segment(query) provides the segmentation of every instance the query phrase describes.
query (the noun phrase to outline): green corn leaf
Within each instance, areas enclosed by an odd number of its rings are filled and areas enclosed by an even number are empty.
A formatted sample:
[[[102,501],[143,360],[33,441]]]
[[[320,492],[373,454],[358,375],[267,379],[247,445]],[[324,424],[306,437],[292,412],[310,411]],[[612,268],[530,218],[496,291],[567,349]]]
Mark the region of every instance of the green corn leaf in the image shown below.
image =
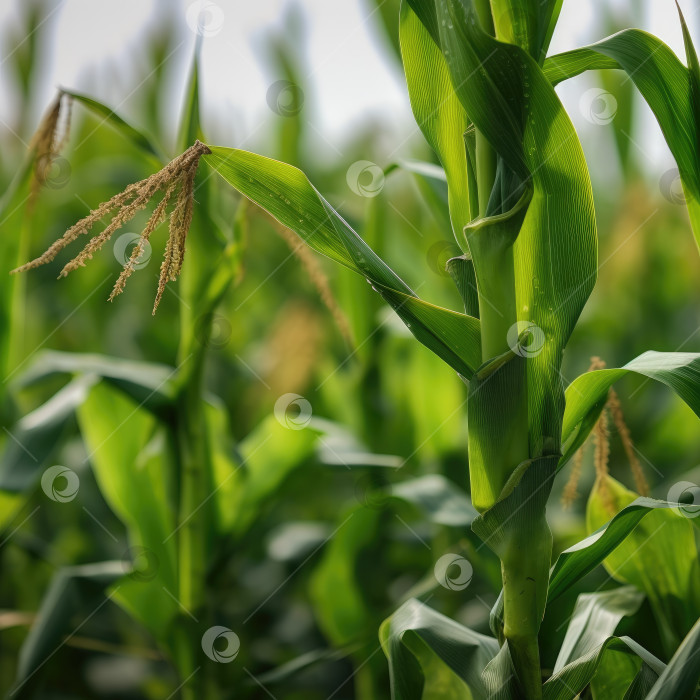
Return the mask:
[[[391,496],[416,506],[430,522],[453,527],[469,527],[478,513],[460,488],[443,476],[435,474],[397,483],[388,489]]]
[[[310,593],[321,628],[328,639],[337,647],[352,643],[362,642],[376,634],[374,614],[366,599],[366,594],[357,578],[357,561],[360,553],[377,539],[380,510],[366,507],[358,507],[343,515],[327,545],[320,563],[314,570],[310,585]]]
[[[685,23],[681,15],[687,58],[690,68],[686,68],[668,46],[652,35],[637,29],[626,30],[595,44],[550,57],[545,63],[545,73],[553,85],[588,70],[613,68],[624,70],[637,87],[655,115],[677,164],[696,241],[700,247],[700,161],[697,156],[698,138],[700,131],[700,108],[698,104],[698,85],[700,78],[696,55]]]
[[[611,652],[621,652],[631,656],[635,659],[641,659],[641,665],[653,673],[660,674],[664,670],[664,664],[633,640],[627,637],[617,637],[611,636],[584,655],[570,662],[545,682],[543,688],[543,700],[569,700],[585,689],[593,679],[598,671],[605,656]]]
[[[700,680],[700,664],[697,659],[700,654],[700,620],[698,620],[683,641],[669,663],[659,677],[651,692],[646,696],[646,700],[675,700],[679,698],[697,698],[697,687]]]
[[[365,276],[395,310],[416,337],[463,376],[469,378],[480,361],[480,346],[475,342],[479,336],[479,323],[477,319],[431,305],[419,299],[412,291],[371,249],[348,225],[315,189],[302,172],[292,166],[247,152],[229,148],[211,147],[213,154],[203,157],[226,181],[301,237],[311,248]]]
[[[104,590],[124,576],[127,570],[120,560],[63,568],[56,573],[44,595],[35,620],[20,650],[15,683],[10,696],[14,698],[36,698],[36,686],[41,678],[40,670],[53,657],[59,655],[67,636],[75,633],[80,626],[80,622],[75,622],[74,618],[79,613],[84,621],[109,603]]]
[[[547,51],[564,0],[541,0],[537,2],[532,2],[528,0],[491,0],[491,8],[496,36],[501,41],[517,45],[526,51],[536,60],[541,63]]]
[[[615,550],[604,559],[605,569],[617,580],[632,584],[644,592],[649,600],[666,651],[670,656],[700,615],[700,565],[693,524],[679,509],[655,509],[644,518]],[[608,476],[603,480],[599,478],[588,500],[586,518],[588,531],[597,530],[609,520],[610,516],[634,502],[638,495]]]
[[[644,600],[644,594],[633,586],[625,586],[612,590],[579,595],[553,670],[554,675],[572,661],[587,654],[599,646],[614,633],[622,618],[636,613]]]
[[[61,92],[80,103],[99,118],[124,136],[130,142],[152,158],[161,167],[167,160],[149,137],[130,124],[109,107],[101,102],[78,92],[61,88]]]
[[[593,569],[623,542],[645,516],[657,509],[667,509],[678,508],[677,504],[646,498],[639,498],[624,508],[596,531],[583,540],[561,553],[551,571],[550,575],[548,599],[551,601],[559,597],[582,577]]]
[[[433,163],[411,159],[399,159],[384,170],[385,177],[399,169],[413,174],[416,183],[431,212],[439,222],[442,229],[446,231],[452,232],[449,209],[449,193],[445,171],[442,167]]]
[[[453,230],[459,244],[462,245],[461,231],[478,212],[471,207],[477,191],[474,176],[469,166],[463,139],[469,127],[469,119],[452,88],[446,62],[440,50],[431,39],[429,33],[405,0],[401,5],[400,24],[400,39],[402,56],[412,110],[417,123],[442,164],[448,186],[448,204]]]
[[[393,700],[421,700],[425,698],[476,698],[488,697],[481,675],[485,667],[498,654],[499,648],[496,640],[477,633],[440,614],[416,600],[412,599],[402,605],[380,628],[380,640],[389,664]]]
[[[41,473],[48,465],[63,437],[74,423],[75,412],[86,399],[91,387],[96,381],[95,376],[85,376],[73,380],[35,410],[25,415],[14,425],[5,428],[9,435],[0,458],[0,489],[14,493],[24,492],[36,483]]]
[[[176,394],[175,379],[176,369],[165,365],[121,359],[97,354],[72,353],[56,351],[42,351],[14,382],[18,388],[32,386],[56,374],[91,375],[100,377],[148,410],[157,414],[164,412],[172,405]]]
[[[178,591],[175,528],[172,477],[167,467],[169,454],[162,429],[157,429],[156,419],[117,389],[102,381],[94,386],[78,413],[81,432],[100,491],[112,510],[127,528],[133,557],[146,565],[144,571],[123,582],[115,593],[115,600],[148,628],[167,649],[172,620],[181,612],[177,603],[170,595],[164,595],[163,587],[176,597]]]
[[[563,411],[563,389],[558,372],[564,347],[596,280],[597,244],[591,185],[580,143],[570,120],[538,63],[519,47],[500,43],[481,30],[472,0],[411,0],[410,4],[434,39],[438,27],[439,41],[450,72],[452,85],[468,116],[512,172],[532,188],[533,194],[513,248],[518,321],[537,331],[538,343],[528,354],[528,385],[530,456],[558,450],[561,415]],[[501,211],[512,209],[521,194],[506,193],[506,199],[500,203]]]
[[[237,534],[244,532],[261,512],[262,507],[281,485],[286,477],[296,468],[300,467],[313,455],[318,443],[321,432],[315,429],[312,424],[301,429],[296,426],[288,427],[275,416],[269,416],[240,442],[237,449],[243,473],[240,483],[240,492],[234,503],[229,502],[222,504],[224,508],[234,511],[233,532]]]
[[[629,373],[635,373],[663,383],[674,391],[696,414],[700,417],[700,354],[676,352],[672,353],[648,351],[620,368],[596,370],[577,377],[566,390],[566,407],[564,415],[562,436],[563,446],[563,455],[557,468],[561,469],[583,443],[593,427],[607,399],[609,388],[619,379]]]
[[[35,155],[33,149],[25,157],[0,200],[0,227],[9,234],[0,237],[0,322],[6,331],[0,335],[0,366],[6,378],[10,378],[24,359],[20,341],[25,314],[24,301],[25,279],[20,275],[9,275],[10,271],[23,263],[28,254],[30,228],[28,220],[27,206],[32,197],[32,189],[34,185]],[[3,385],[0,393],[6,391]]]

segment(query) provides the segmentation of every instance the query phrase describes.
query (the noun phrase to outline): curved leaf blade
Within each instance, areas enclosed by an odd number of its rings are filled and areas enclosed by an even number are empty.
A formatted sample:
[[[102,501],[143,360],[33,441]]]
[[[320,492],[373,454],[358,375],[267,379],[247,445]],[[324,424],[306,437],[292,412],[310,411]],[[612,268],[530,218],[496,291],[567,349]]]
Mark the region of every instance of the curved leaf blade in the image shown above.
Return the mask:
[[[566,390],[566,405],[562,429],[563,455],[559,463],[558,469],[562,468],[586,439],[606,401],[609,388],[619,379],[629,373],[635,373],[663,383],[670,388],[700,417],[700,354],[694,353],[648,351],[628,363],[621,368],[601,369],[586,373],[576,378]]]
[[[383,623],[380,632],[381,645],[389,662],[392,690],[392,699],[397,700],[421,700],[424,687],[432,686],[433,682],[446,683],[451,688],[455,688],[453,675],[462,682],[475,697],[486,697],[487,693],[481,675],[485,667],[498,654],[499,646],[495,639],[476,633],[433,610],[414,599],[405,602],[390,618]],[[452,675],[444,675],[447,669]]]
[[[653,112],[677,164],[686,197],[686,201],[696,241],[700,247],[700,160],[697,156],[698,138],[700,131],[700,110],[698,106],[698,86],[700,78],[695,52],[681,14],[686,51],[690,68],[686,68],[667,45],[657,38],[641,30],[629,29],[594,44],[547,58],[544,67],[545,73],[553,85],[588,70],[613,68],[624,70],[634,83]]]
[[[642,518],[655,509],[678,508],[677,504],[646,498],[639,498],[618,513],[607,523],[582,541],[562,552],[552,569],[550,575],[548,600],[552,601],[560,596],[572,585],[602,562],[627,536],[635,528]]]
[[[480,346],[474,343],[480,331],[477,319],[429,304],[418,298],[415,294],[358,235],[317,191],[302,172],[295,167],[241,150],[211,146],[212,154],[203,157],[227,182],[294,232],[313,249],[366,277],[379,293],[389,302],[419,341],[434,352],[463,376],[469,378],[477,367],[476,358],[480,356]]]

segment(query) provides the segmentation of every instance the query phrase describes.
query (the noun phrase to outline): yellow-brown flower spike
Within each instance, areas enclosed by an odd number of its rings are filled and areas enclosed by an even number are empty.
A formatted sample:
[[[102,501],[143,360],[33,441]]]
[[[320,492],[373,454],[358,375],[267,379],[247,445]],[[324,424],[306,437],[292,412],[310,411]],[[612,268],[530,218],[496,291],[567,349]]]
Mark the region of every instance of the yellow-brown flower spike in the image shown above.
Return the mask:
[[[29,147],[34,153],[34,174],[32,186],[32,199],[35,198],[40,188],[46,181],[56,157],[58,156],[68,140],[70,128],[70,118],[72,106],[72,98],[60,91],[42,118],[30,142]],[[60,126],[62,120],[63,125],[62,130]],[[59,136],[61,129],[63,133]]]
[[[16,273],[32,269],[52,261],[57,254],[81,235],[88,233],[97,222],[107,215],[112,215],[111,221],[103,231],[91,238],[78,255],[64,266],[59,277],[66,276],[75,269],[83,266],[112,236],[120,228],[135,217],[160,191],[164,191],[163,197],[151,216],[115,285],[109,298],[111,300],[123,291],[126,281],[133,271],[136,263],[150,237],[158,225],[167,215],[167,208],[171,199],[176,195],[176,202],[170,214],[169,235],[162,264],[153,312],[155,314],[167,282],[175,280],[180,273],[185,250],[185,240],[191,224],[194,200],[194,180],[201,156],[210,152],[209,147],[197,140],[195,144],[156,173],[141,181],[130,185],[123,191],[100,205],[71,227],[38,258],[12,271]]]

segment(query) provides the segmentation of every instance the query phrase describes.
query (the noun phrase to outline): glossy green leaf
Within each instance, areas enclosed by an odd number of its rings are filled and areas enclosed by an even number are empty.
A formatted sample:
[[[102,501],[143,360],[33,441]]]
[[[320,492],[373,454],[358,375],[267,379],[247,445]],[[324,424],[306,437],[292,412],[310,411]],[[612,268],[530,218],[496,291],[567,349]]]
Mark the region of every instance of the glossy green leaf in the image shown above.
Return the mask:
[[[61,92],[81,104],[103,121],[100,121],[109,125],[122,135],[130,142],[155,160],[158,164],[162,164],[166,161],[150,138],[126,121],[108,106],[97,100],[75,91],[61,88]]]
[[[644,598],[644,594],[633,586],[626,586],[610,590],[579,595],[553,670],[555,674],[572,661],[587,654],[599,646],[614,633],[621,619],[636,613]]]
[[[593,679],[600,668],[603,657],[611,651],[624,653],[640,659],[643,665],[655,673],[660,674],[664,668],[664,664],[629,637],[617,637],[611,636],[588,652],[572,661],[562,668],[544,683],[543,690],[543,700],[570,700],[575,697],[586,688]]]
[[[541,0],[534,3],[527,0],[492,0],[491,7],[496,35],[498,40],[517,45],[529,53],[532,57],[540,62],[546,53],[564,0]]]
[[[586,373],[576,378],[567,388],[562,437],[564,450],[559,469],[567,462],[584,442],[594,425],[607,398],[609,388],[619,379],[629,373],[635,373],[663,383],[674,391],[696,414],[700,417],[700,354],[679,352],[669,353],[648,351],[628,363],[621,368],[604,369]]]
[[[126,580],[115,594],[115,599],[150,630],[161,643],[167,643],[172,621],[181,610],[171,595],[164,594],[163,588],[177,596],[176,524],[171,500],[172,488],[168,464],[168,450],[162,429],[157,429],[156,419],[117,389],[102,381],[92,388],[89,396],[79,409],[79,423],[91,465],[101,492],[110,507],[127,528],[132,555],[145,570]]]
[[[700,564],[692,521],[676,509],[656,509],[644,518],[615,550],[606,557],[604,564],[608,572],[617,580],[632,584],[645,593],[649,600],[664,646],[670,655],[700,615]],[[588,531],[597,530],[612,516],[636,500],[637,495],[612,478],[608,477],[604,480],[598,479],[588,501],[586,517]]]
[[[128,360],[102,355],[52,351],[39,352],[29,366],[15,381],[18,387],[31,386],[55,374],[91,375],[100,377],[148,410],[157,413],[167,410],[172,404],[176,394],[175,381],[176,369],[160,364]]]
[[[653,687],[646,700],[675,700],[679,698],[697,698],[697,688],[700,681],[700,664],[697,659],[700,654],[700,620],[698,620],[683,641]]]
[[[485,667],[497,655],[499,648],[496,640],[477,633],[440,614],[416,600],[412,599],[405,603],[389,618],[383,623],[380,632],[380,642],[389,662],[392,698],[396,700],[421,700],[425,698],[471,698],[475,700],[488,696],[481,675]]]
[[[592,534],[560,554],[550,574],[549,591],[549,601],[556,599],[581,578],[604,560],[629,534],[645,516],[657,509],[667,509],[678,508],[677,504],[646,498],[637,498],[634,502],[628,505]]]
[[[464,143],[465,134],[469,126],[469,120],[452,87],[449,72],[444,57],[408,3],[404,1],[401,6],[400,23],[400,39],[402,56],[412,110],[417,123],[426,139],[437,155],[443,167],[448,185],[448,204],[453,230],[458,242],[462,244],[461,233],[464,227],[478,212],[473,209],[476,195],[474,173],[470,168]]]
[[[375,288],[394,308],[416,337],[463,376],[470,377],[477,365],[480,349],[474,342],[479,336],[479,321],[473,318],[431,305],[419,299],[412,291],[369,247],[348,225],[315,189],[302,172],[291,166],[254,154],[234,149],[212,147],[212,154],[203,157],[226,181],[298,234],[310,247],[368,278]]]
[[[393,498],[400,499],[417,507],[427,518],[430,522],[451,527],[469,527],[478,513],[462,490],[443,476],[435,474],[397,483],[389,487],[389,492]]]
[[[537,351],[528,353],[528,386],[530,457],[558,450],[564,393],[559,374],[563,350],[596,279],[597,244],[591,185],[582,150],[571,121],[537,62],[516,46],[499,43],[481,30],[472,0],[411,0],[410,4],[435,39],[435,28],[450,72],[452,85],[468,116],[510,170],[533,188],[533,194],[513,248],[518,321],[537,331]],[[511,210],[520,194],[501,192],[500,212]]]
[[[681,15],[688,59],[692,69],[686,68],[667,45],[654,36],[637,29],[628,29],[595,44],[550,57],[545,63],[545,72],[550,81],[555,84],[588,70],[616,68],[624,70],[637,87],[655,115],[669,147],[677,163],[696,240],[700,246],[700,161],[697,157],[698,137],[700,130],[700,113],[697,94],[698,68],[691,40]]]

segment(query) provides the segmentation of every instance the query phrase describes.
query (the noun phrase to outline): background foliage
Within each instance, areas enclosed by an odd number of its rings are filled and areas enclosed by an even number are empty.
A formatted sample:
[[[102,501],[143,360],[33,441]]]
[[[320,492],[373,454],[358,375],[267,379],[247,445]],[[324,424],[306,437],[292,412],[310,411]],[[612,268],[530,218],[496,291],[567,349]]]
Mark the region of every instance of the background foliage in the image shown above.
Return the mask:
[[[178,365],[181,321],[207,351],[204,379],[207,418],[224,484],[217,493],[217,520],[226,542],[212,541],[213,563],[208,570],[208,608],[241,639],[236,662],[216,669],[235,697],[332,698],[385,698],[389,674],[378,641],[378,625],[407,598],[414,597],[484,634],[501,585],[498,560],[470,533],[465,425],[466,388],[454,372],[412,338],[361,278],[318,257],[311,264],[270,219],[253,207],[242,209],[235,193],[213,177],[206,188],[214,220],[196,222],[190,246],[216,270],[228,264],[232,277],[208,332],[204,301],[183,312],[179,298],[191,280],[171,284],[154,319],[149,312],[157,278],[159,237],[149,261],[135,273],[124,295],[108,306],[106,299],[121,262],[117,238],[92,265],[57,284],[53,265],[16,279],[5,273],[43,249],[91,207],[156,169],[155,156],[108,120],[76,101],[69,143],[33,204],[27,200],[30,173],[13,130],[27,143],[37,125],[31,106],[41,69],[38,53],[48,29],[39,26],[47,6],[27,2],[23,26],[2,28],[9,50],[4,68],[14,79],[11,98],[18,106],[17,123],[0,131],[0,176],[6,196],[0,217],[2,373],[0,485],[0,690],[30,697],[168,697],[180,683],[168,659],[166,618],[182,612],[176,598],[167,476],[168,436],[153,427],[161,393],[167,403],[169,371]],[[676,173],[660,171],[640,157],[629,134],[639,105],[623,75],[599,75],[606,114],[595,126],[614,142],[604,174],[593,168],[600,246],[599,280],[566,352],[562,371],[566,381],[585,371],[593,354],[617,368],[647,349],[670,351],[697,348],[700,267]],[[321,145],[308,125],[314,108],[306,95],[299,44],[289,37],[269,39],[271,83],[288,81],[264,154],[300,166],[373,248],[427,300],[457,310],[462,303],[443,266],[457,251],[439,190],[387,157],[373,130],[360,131],[327,167],[309,154]],[[653,496],[666,499],[676,483],[700,481],[700,435],[693,412],[664,386],[630,375],[617,385],[622,407]],[[127,108],[129,118],[158,153],[179,153],[160,108],[166,81],[187,81],[164,61],[175,31],[167,24],[146,41],[152,56],[141,72],[149,76]],[[595,477],[590,449],[583,463],[578,499],[566,510],[559,502],[569,471],[558,475],[549,511],[557,554],[608,519],[586,501]],[[667,629],[645,598],[622,621],[623,630],[664,661],[698,616],[669,605]],[[578,593],[618,586],[602,566],[578,581],[549,607],[541,636],[544,666],[553,669]],[[40,477],[53,465],[65,465],[80,479],[77,496],[63,503],[48,496]],[[435,575],[435,563],[447,552],[468,560],[474,572],[469,587],[453,590]],[[635,486],[623,446],[612,430],[610,474],[629,489]],[[385,2],[372,19],[396,52],[397,2]],[[56,634],[46,649],[27,632],[37,618]],[[642,587],[645,572],[623,571],[623,561],[611,564],[618,579]],[[434,158],[418,138],[405,145],[401,158]],[[142,369],[149,389],[129,396],[122,390]],[[301,399],[300,414],[285,412],[291,394]],[[619,28],[603,18],[596,38]],[[26,670],[27,683],[17,689],[16,678]],[[202,250],[204,236],[221,239]]]

